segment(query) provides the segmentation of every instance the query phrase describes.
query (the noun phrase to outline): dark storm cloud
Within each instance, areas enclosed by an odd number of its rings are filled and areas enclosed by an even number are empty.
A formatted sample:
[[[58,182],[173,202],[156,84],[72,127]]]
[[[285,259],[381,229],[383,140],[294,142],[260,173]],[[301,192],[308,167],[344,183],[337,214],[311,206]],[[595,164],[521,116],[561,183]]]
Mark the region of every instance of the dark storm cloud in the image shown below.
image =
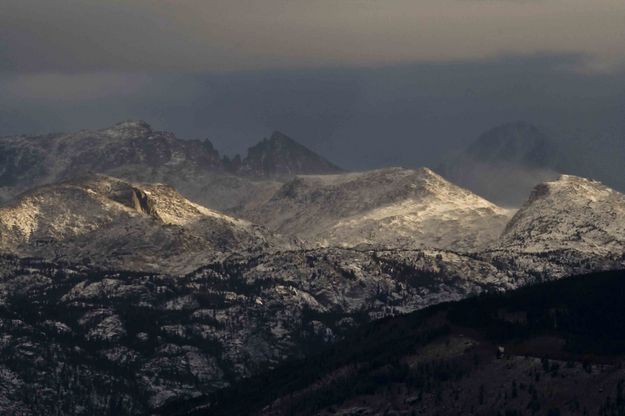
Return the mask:
[[[607,160],[622,160],[625,135],[625,79],[623,72],[625,41],[625,3],[621,0],[399,0],[262,0],[136,0],[114,1],[78,0],[0,0],[0,134],[40,133],[106,126],[123,119],[139,118],[188,138],[208,138],[226,153],[239,152],[278,128],[347,168],[367,168],[386,165],[433,166],[444,156],[457,151],[485,130],[505,121],[523,119],[549,128],[569,142],[578,141],[594,152],[604,152]],[[595,145],[606,136],[607,146]]]
[[[587,74],[560,70],[562,66],[574,66],[578,57],[557,55],[528,58],[504,58],[477,62],[404,65],[372,68],[251,71],[216,74],[174,75],[110,73],[39,76],[34,83],[27,78],[11,76],[0,77],[0,89],[10,93],[0,95],[0,134],[29,133],[102,127],[123,119],[139,118],[188,138],[209,138],[220,149],[230,153],[239,152],[276,129],[282,130],[348,168],[365,168],[388,165],[434,165],[444,156],[457,150],[485,130],[505,121],[522,119],[566,133],[592,132],[594,139],[607,131],[612,136],[625,138],[625,76],[620,72]]]

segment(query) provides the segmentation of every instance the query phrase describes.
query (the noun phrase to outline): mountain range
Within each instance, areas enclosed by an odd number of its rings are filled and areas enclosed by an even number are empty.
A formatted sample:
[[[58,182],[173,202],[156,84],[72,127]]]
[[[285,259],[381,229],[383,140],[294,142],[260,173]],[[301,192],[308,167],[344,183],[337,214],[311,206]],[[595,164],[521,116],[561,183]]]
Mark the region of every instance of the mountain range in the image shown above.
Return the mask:
[[[283,134],[278,132],[249,149],[248,155],[244,159],[221,157],[208,140],[185,140],[177,138],[173,133],[154,130],[144,121],[125,121],[105,129],[87,130],[66,134],[54,134],[32,137],[21,136],[0,138],[0,198],[7,200],[30,188],[92,173],[98,173],[137,182],[162,182],[174,187],[187,197],[206,206],[222,210],[247,203],[257,198],[269,197],[279,184],[274,180],[285,176],[302,173],[339,173],[339,168]]]
[[[221,157],[209,142],[177,139],[172,133],[154,131],[144,122],[130,121],[101,130],[33,137],[0,138],[0,183],[4,200],[0,207],[0,357],[0,414],[169,414],[179,404],[198,397],[210,397],[295,359],[306,359],[379,320],[387,320],[437,304],[487,293],[501,293],[582,273],[625,269],[625,195],[594,180],[558,173],[550,145],[533,128],[517,123],[487,134],[468,154],[494,167],[500,159],[526,168],[551,169],[549,177],[533,186],[517,209],[500,206],[428,169],[387,168],[362,172],[346,172],[279,132],[250,149],[244,159]],[[455,332],[450,343],[455,351],[465,340]],[[536,137],[520,148],[515,143],[527,135]]]

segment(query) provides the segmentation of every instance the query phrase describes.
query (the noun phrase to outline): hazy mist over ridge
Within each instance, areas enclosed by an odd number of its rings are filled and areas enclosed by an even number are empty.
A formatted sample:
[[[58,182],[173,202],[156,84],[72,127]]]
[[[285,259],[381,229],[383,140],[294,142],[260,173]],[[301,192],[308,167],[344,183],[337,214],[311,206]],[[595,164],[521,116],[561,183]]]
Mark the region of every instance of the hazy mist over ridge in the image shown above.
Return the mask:
[[[625,187],[618,170],[625,155],[625,67],[623,56],[625,3],[615,0],[442,0],[382,2],[370,0],[323,0],[312,2],[269,0],[261,2],[136,0],[124,2],[40,0],[0,1],[0,135],[31,134],[105,127],[125,119],[144,119],[158,129],[174,131],[179,137],[209,139],[224,154],[242,153],[261,138],[278,129],[347,169],[364,169],[392,165],[433,167],[459,152],[489,128],[518,119],[537,125],[572,158],[583,157],[575,166],[586,166],[580,174],[600,178],[614,186]]]
[[[625,72],[585,74],[562,69],[563,62],[575,62],[574,56],[538,56],[524,58],[504,58],[486,61],[419,64],[372,68],[253,71],[195,75],[171,74],[102,73],[33,75],[26,78],[5,73],[0,78],[0,86],[5,93],[0,97],[0,135],[41,133],[103,127],[123,119],[134,118],[144,119],[160,129],[171,130],[181,137],[210,139],[218,149],[228,154],[239,153],[276,129],[281,130],[346,168],[361,169],[391,165],[435,165],[443,158],[460,150],[487,129],[507,121],[524,120],[538,125],[563,144],[593,143],[594,152],[613,153],[602,142],[625,144]]]

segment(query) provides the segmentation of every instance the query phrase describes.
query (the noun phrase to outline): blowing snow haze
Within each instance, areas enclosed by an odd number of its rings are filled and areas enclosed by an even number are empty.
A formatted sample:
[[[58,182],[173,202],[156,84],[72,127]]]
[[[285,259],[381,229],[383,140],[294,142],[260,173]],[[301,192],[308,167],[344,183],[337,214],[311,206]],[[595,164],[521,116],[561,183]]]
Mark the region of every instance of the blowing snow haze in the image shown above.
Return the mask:
[[[621,0],[124,0],[0,0],[0,415],[172,415],[480,415],[624,415],[625,286],[625,3]]]

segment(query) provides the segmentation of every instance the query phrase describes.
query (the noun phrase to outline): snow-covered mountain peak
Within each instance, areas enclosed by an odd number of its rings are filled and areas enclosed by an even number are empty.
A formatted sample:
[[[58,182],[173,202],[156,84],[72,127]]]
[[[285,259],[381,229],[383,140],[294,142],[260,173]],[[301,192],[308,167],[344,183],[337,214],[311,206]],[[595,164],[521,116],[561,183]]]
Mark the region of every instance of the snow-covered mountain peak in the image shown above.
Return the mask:
[[[0,251],[26,256],[34,256],[52,260],[61,259],[76,262],[87,258],[91,263],[140,270],[189,270],[233,252],[253,252],[257,250],[270,250],[274,247],[290,248],[290,243],[255,225],[206,208],[188,201],[169,186],[158,184],[133,184],[104,175],[91,175],[86,177],[41,187],[23,194],[0,209]]]
[[[449,182],[429,168],[410,169],[399,167],[388,167],[368,171],[321,175],[299,175],[285,186],[285,190],[294,187],[300,186],[340,187],[349,184],[350,189],[359,189],[363,191],[372,186],[376,187],[375,191],[380,193],[383,198],[402,198],[415,192],[435,194],[451,190],[468,194],[471,193]],[[385,189],[384,185],[393,185]],[[366,198],[362,202],[367,203]]]
[[[570,175],[561,175],[557,180],[543,183],[535,187],[528,200],[508,224],[501,238],[501,245],[506,248],[512,248],[530,252],[570,249],[595,253],[614,252],[625,249],[625,196],[597,181]]]
[[[608,196],[615,191],[599,182],[594,180],[571,175],[561,175],[558,179],[554,181],[545,182],[536,186],[530,196],[528,203],[531,203],[538,199],[549,197],[556,195],[564,196],[569,193],[571,197],[582,198],[586,198],[590,200],[597,200]]]
[[[108,176],[97,174],[92,174],[83,177],[56,184],[43,186],[23,194],[7,206],[0,209],[0,220],[4,223],[10,223],[19,229],[36,229],[38,222],[45,221],[56,222],[55,229],[63,235],[67,233],[80,233],[82,226],[93,227],[93,223],[87,222],[99,219],[99,213],[104,212],[106,218],[112,213],[123,213],[131,216],[142,215],[164,224],[179,225],[189,224],[205,217],[217,218],[232,224],[249,224],[249,223],[206,208],[188,201],[171,187],[163,184],[133,184]],[[17,218],[24,218],[26,222],[19,222]],[[61,219],[66,221],[61,227]],[[86,222],[81,224],[82,216]]]
[[[247,217],[280,232],[293,234],[326,245],[355,246],[361,244],[385,245],[395,247],[437,247],[464,250],[473,250],[498,237],[511,215],[510,211],[503,209],[476,195],[447,181],[430,169],[422,168],[417,170],[393,167],[363,172],[354,172],[331,175],[301,175],[284,185],[272,198],[259,208],[246,213]]]
[[[422,187],[433,194],[447,194],[452,193],[463,194],[464,196],[475,195],[471,192],[452,183],[441,176],[432,170],[426,167],[422,167],[415,170],[416,173],[415,178]]]
[[[416,171],[425,176],[439,178],[443,180],[444,180],[442,177],[428,167],[420,167],[416,169]]]
[[[591,179],[568,174],[562,174],[556,180],[543,183],[553,189],[558,189],[576,187],[588,188],[589,187],[594,188],[601,187],[606,188],[601,182]]]

